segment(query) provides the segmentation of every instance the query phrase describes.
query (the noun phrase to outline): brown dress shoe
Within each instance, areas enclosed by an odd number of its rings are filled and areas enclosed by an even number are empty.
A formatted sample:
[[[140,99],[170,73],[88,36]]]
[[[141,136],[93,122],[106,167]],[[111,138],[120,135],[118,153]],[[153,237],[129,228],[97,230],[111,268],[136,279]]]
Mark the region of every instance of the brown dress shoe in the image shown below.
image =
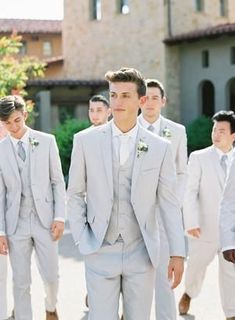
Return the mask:
[[[179,305],[179,313],[180,315],[184,315],[187,314],[189,309],[190,305],[191,298],[190,297],[187,293],[184,293],[180,300]]]
[[[46,311],[46,320],[59,320],[56,309],[54,312]]]

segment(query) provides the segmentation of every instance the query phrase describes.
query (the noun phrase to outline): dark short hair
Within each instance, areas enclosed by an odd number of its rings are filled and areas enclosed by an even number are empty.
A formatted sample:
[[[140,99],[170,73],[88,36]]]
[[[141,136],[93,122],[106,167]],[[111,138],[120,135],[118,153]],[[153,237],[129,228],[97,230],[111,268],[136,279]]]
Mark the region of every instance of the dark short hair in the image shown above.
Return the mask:
[[[156,79],[146,79],[146,84],[147,88],[159,88],[160,92],[161,92],[161,96],[162,98],[165,97],[165,91],[164,87],[162,83]]]
[[[108,71],[105,75],[105,79],[110,82],[112,83],[119,82],[131,82],[136,84],[137,86],[137,92],[139,97],[145,96],[146,94],[146,86],[145,81],[143,77],[139,71],[133,68],[128,68],[124,67],[119,70],[115,71]]]
[[[107,99],[102,95],[95,95],[91,97],[89,101],[90,102],[102,102],[108,109],[109,107],[109,103]]]
[[[0,100],[0,120],[5,121],[7,121],[11,115],[14,111],[25,111],[25,102],[22,97],[21,97],[17,95],[10,95],[8,96],[2,97]]]
[[[228,111],[222,110],[218,112],[213,115],[212,120],[218,122],[225,121],[230,123],[231,133],[235,133],[235,115],[233,111]]]

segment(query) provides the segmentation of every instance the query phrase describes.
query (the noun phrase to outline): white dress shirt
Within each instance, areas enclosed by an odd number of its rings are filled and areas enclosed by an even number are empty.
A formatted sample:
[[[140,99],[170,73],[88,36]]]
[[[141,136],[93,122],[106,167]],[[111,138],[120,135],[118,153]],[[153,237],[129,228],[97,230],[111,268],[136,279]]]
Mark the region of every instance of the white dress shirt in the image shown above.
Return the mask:
[[[127,160],[131,152],[135,149],[136,143],[136,139],[138,131],[138,127],[137,124],[129,131],[125,133],[123,133],[115,124],[113,120],[112,125],[112,139],[113,149],[115,153],[118,157],[121,165],[124,164],[125,160]],[[123,148],[121,148],[122,138],[127,138],[126,146]]]
[[[142,114],[140,114],[139,118],[138,118],[141,125],[143,127],[147,130],[150,125],[153,126],[154,130],[155,131],[151,131],[155,134],[158,135],[160,135],[161,121],[161,114],[159,117],[154,123],[150,123],[146,120],[144,118]]]

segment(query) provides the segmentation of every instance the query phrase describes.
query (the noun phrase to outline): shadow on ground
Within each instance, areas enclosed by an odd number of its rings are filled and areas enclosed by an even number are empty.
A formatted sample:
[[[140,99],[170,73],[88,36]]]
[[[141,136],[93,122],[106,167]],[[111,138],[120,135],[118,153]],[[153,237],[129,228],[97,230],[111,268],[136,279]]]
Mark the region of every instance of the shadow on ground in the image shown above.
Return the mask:
[[[59,255],[64,257],[65,258],[71,258],[77,261],[83,261],[83,259],[78,249],[74,244],[74,242],[70,233],[65,233],[59,243]]]

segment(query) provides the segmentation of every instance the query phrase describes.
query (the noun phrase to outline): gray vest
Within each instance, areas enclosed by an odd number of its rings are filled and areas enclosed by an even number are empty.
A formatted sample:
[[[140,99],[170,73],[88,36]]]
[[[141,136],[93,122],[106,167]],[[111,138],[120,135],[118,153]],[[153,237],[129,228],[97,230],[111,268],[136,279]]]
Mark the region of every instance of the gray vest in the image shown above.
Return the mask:
[[[33,211],[36,212],[31,188],[30,173],[30,154],[28,153],[26,157],[26,158],[25,162],[21,160],[21,159],[18,155],[16,156],[18,163],[19,170],[21,181],[21,197],[20,212],[20,216],[25,217],[29,216]]]
[[[130,243],[138,239],[142,238],[141,232],[131,203],[131,193],[132,175],[135,152],[133,151],[132,153],[124,164],[125,165],[120,165],[119,161],[116,156],[113,150],[113,177],[114,199],[112,211],[105,239],[107,241],[113,245],[118,238],[122,238],[125,243]]]

